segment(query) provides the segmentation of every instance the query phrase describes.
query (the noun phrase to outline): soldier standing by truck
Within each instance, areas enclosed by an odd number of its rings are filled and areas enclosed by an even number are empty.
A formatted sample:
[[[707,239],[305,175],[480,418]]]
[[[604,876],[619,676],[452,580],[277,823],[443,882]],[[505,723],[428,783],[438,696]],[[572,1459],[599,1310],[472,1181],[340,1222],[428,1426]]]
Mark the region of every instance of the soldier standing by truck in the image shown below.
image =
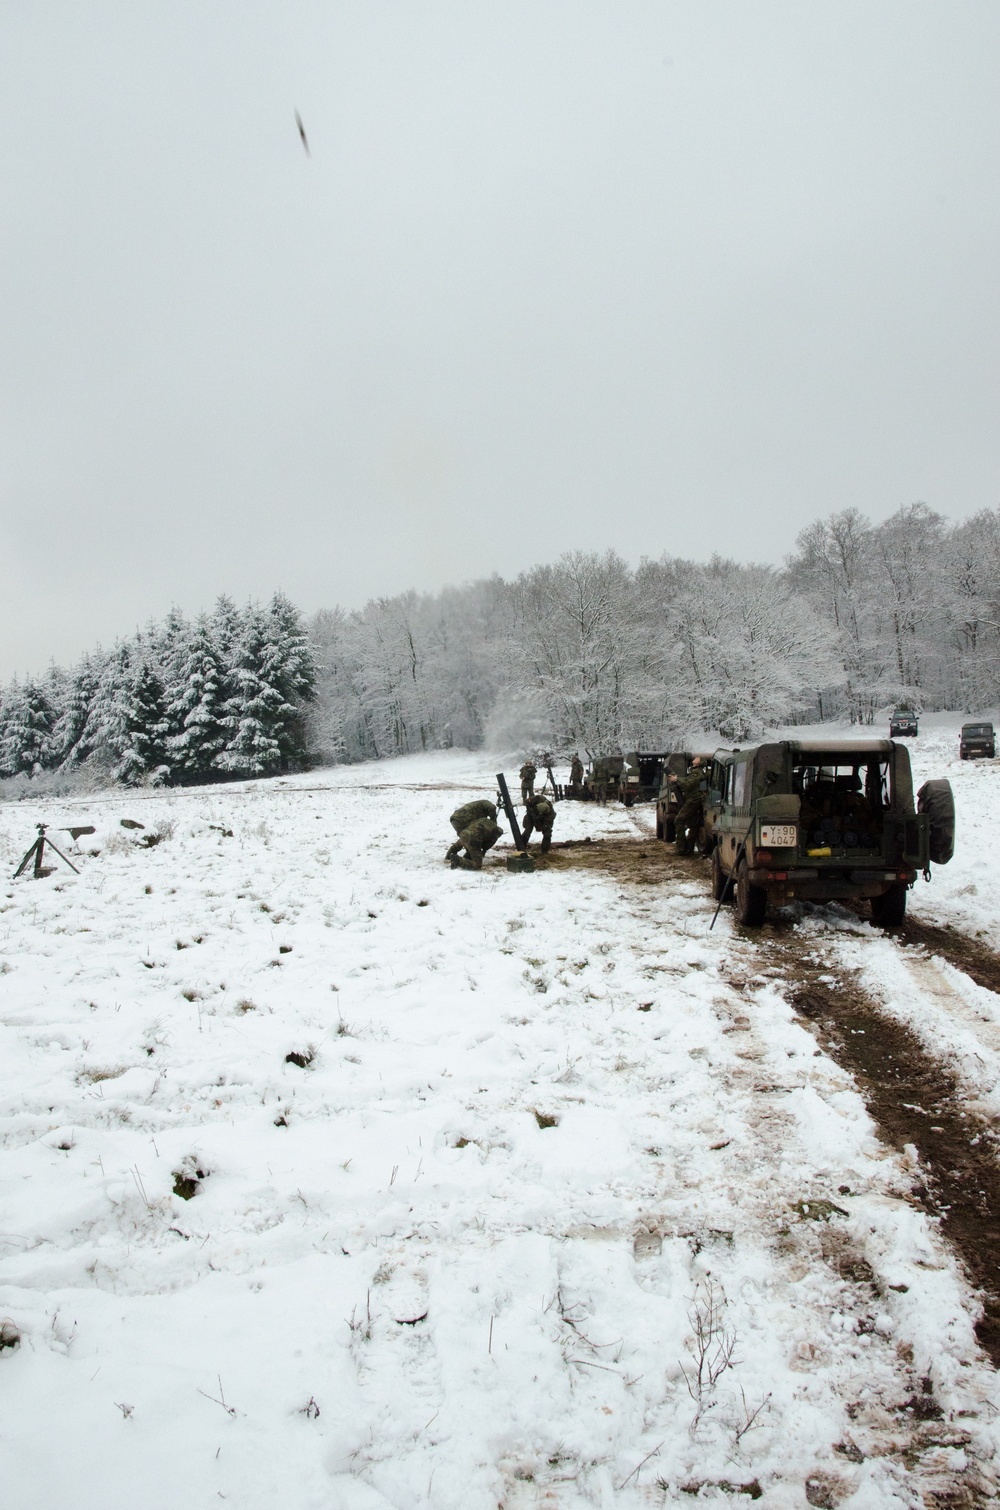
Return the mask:
[[[534,781],[537,774],[537,769],[530,757],[522,766],[520,770],[521,792],[523,802],[527,803],[528,799],[533,795]]]
[[[452,868],[463,868],[478,871],[482,869],[485,853],[494,846],[503,831],[497,822],[497,810],[494,804],[485,799],[464,804],[451,815],[450,822],[457,835],[457,840],[447,851],[445,859],[450,862]]]
[[[676,784],[683,797],[682,804],[676,816],[676,849],[679,854],[689,854],[693,851],[696,837],[703,819],[704,770],[700,756],[695,756],[683,778],[671,773],[670,782]]]
[[[578,753],[572,757],[570,775],[570,786],[574,797],[579,797],[584,779],[584,768]]]
[[[608,779],[607,762],[603,759],[593,761],[591,773],[591,784],[594,794],[594,799],[597,804],[603,806],[607,805]]]
[[[531,834],[537,830],[542,835],[540,850],[542,854],[548,853],[551,846],[551,837],[556,811],[554,805],[542,793],[528,799],[522,831],[526,850]]]

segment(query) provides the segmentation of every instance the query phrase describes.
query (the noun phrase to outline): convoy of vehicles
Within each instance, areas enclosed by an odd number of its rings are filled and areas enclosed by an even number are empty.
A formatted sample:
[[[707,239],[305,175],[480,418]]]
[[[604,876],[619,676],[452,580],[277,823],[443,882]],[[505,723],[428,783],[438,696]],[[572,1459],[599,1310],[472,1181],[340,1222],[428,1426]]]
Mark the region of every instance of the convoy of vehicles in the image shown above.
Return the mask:
[[[741,924],[759,927],[769,906],[796,901],[868,901],[875,923],[894,928],[904,921],[907,895],[921,871],[928,879],[930,863],[945,864],[954,852],[954,801],[949,781],[927,781],[915,798],[908,749],[896,740],[859,737],[770,741],[743,748],[604,756],[594,759],[582,795],[591,799],[598,783],[627,806],[656,797],[656,838],[680,844],[676,818],[686,796],[670,778],[687,776],[697,755],[705,769],[702,822],[687,835],[712,866],[712,891],[717,902],[732,898]],[[981,720],[962,725],[961,758],[996,757],[996,739],[993,724]],[[917,733],[916,713],[900,705],[892,715],[892,728],[906,738]]]
[[[996,739],[994,727],[991,722],[969,722],[962,725],[960,736],[960,758],[964,760],[979,757],[996,758]]]

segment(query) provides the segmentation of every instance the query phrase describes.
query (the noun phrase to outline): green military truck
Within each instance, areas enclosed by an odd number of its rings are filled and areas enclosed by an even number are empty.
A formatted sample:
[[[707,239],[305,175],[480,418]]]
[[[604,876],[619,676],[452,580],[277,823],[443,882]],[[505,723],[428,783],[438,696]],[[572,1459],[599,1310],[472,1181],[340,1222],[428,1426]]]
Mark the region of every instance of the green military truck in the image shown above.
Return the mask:
[[[612,798],[618,793],[621,775],[624,764],[624,756],[598,756],[592,759],[584,789],[585,799],[592,800],[595,796],[595,789],[603,782],[608,796]]]
[[[706,839],[711,852],[713,893],[717,901],[735,894],[736,917],[746,926],[760,926],[770,903],[779,906],[793,900],[870,900],[873,921],[885,927],[899,926],[904,920],[907,893],[921,870],[928,875],[930,862],[945,863],[954,851],[954,805],[947,781],[926,782],[915,806],[908,750],[896,741],[860,738],[772,742],[742,749],[718,750],[713,758],[706,801]]]
[[[655,801],[659,794],[665,753],[632,752],[625,755],[619,777],[618,795],[623,804],[628,808],[637,802]]]
[[[696,755],[700,757],[706,773],[706,783],[713,756],[711,751],[670,752],[663,759],[661,782],[657,803],[656,835],[658,839],[671,843],[676,841],[676,817],[681,805],[680,795],[677,785],[669,780],[671,774],[683,778]]]
[[[994,727],[991,722],[969,722],[962,725],[960,733],[960,758],[964,760],[980,757],[994,759],[996,754],[996,739]]]

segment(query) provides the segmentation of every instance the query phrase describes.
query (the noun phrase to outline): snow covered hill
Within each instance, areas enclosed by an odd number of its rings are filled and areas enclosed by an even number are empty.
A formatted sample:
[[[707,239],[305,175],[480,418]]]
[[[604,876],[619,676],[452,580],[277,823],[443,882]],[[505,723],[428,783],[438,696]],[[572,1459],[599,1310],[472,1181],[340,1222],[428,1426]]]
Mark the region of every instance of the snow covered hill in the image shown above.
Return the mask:
[[[689,1497],[779,1506],[970,1504],[992,1495],[1000,1389],[975,1340],[977,1301],[934,1223],[908,1200],[913,1163],[880,1141],[850,1078],[820,1047],[724,913],[715,929],[704,875],[649,837],[652,811],[561,805],[554,837],[602,841],[561,851],[532,876],[508,874],[499,849],[479,876],[443,866],[452,807],[495,790],[491,757],[447,752],[254,784],[6,807],[0,815],[0,857],[11,875],[40,818],[79,867],[0,888],[0,1316],[14,1345],[0,1350],[0,1478],[6,1510],[169,1510],[227,1502],[244,1510],[472,1510],[660,1505]],[[958,767],[950,727],[919,740],[914,764],[957,781],[960,855],[913,899],[927,915],[976,931],[996,927],[996,859],[968,844],[970,802],[1000,813],[996,766]],[[1000,1000],[976,994],[980,1038],[917,985],[895,995],[914,1028],[970,1065],[969,1096],[988,1097],[1000,1069]],[[877,983],[891,981],[893,944],[833,907],[802,920],[802,935],[831,951],[860,950]],[[75,846],[61,829],[90,822],[98,831]]]

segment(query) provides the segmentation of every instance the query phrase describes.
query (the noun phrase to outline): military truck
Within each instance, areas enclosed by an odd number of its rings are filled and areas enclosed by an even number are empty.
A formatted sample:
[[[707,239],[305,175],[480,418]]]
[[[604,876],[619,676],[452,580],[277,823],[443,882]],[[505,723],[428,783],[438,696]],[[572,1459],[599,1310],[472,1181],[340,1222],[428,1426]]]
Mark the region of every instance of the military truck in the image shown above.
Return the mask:
[[[712,862],[712,886],[716,901],[735,893],[736,916],[746,926],[760,926],[769,904],[782,905],[793,900],[870,900],[873,921],[885,927],[899,926],[904,920],[907,893],[921,870],[928,875],[930,862],[945,863],[954,851],[954,805],[948,781],[926,782],[915,808],[908,750],[896,741],[858,738],[770,742],[742,749],[718,750],[713,758],[706,802],[706,834]]]
[[[595,788],[602,778],[606,781],[607,795],[613,799],[618,793],[621,775],[624,764],[624,757],[620,755],[609,755],[592,758],[584,789],[587,799],[592,800],[595,796]]]
[[[619,778],[619,798],[628,808],[636,802],[657,801],[660,789],[662,768],[665,757],[664,753],[632,752],[625,755]]]
[[[907,704],[900,704],[895,708],[890,717],[890,738],[905,737],[916,737],[918,733],[918,717],[916,711]]]
[[[657,801],[656,835],[658,839],[668,842],[676,842],[676,817],[681,805],[681,795],[676,785],[669,780],[671,775],[684,776],[693,759],[698,755],[706,769],[706,779],[713,756],[712,751],[670,752],[663,759],[661,786]]]
[[[970,722],[962,725],[960,735],[960,758],[964,760],[978,757],[995,758],[996,752],[996,740],[994,726],[989,722]]]

